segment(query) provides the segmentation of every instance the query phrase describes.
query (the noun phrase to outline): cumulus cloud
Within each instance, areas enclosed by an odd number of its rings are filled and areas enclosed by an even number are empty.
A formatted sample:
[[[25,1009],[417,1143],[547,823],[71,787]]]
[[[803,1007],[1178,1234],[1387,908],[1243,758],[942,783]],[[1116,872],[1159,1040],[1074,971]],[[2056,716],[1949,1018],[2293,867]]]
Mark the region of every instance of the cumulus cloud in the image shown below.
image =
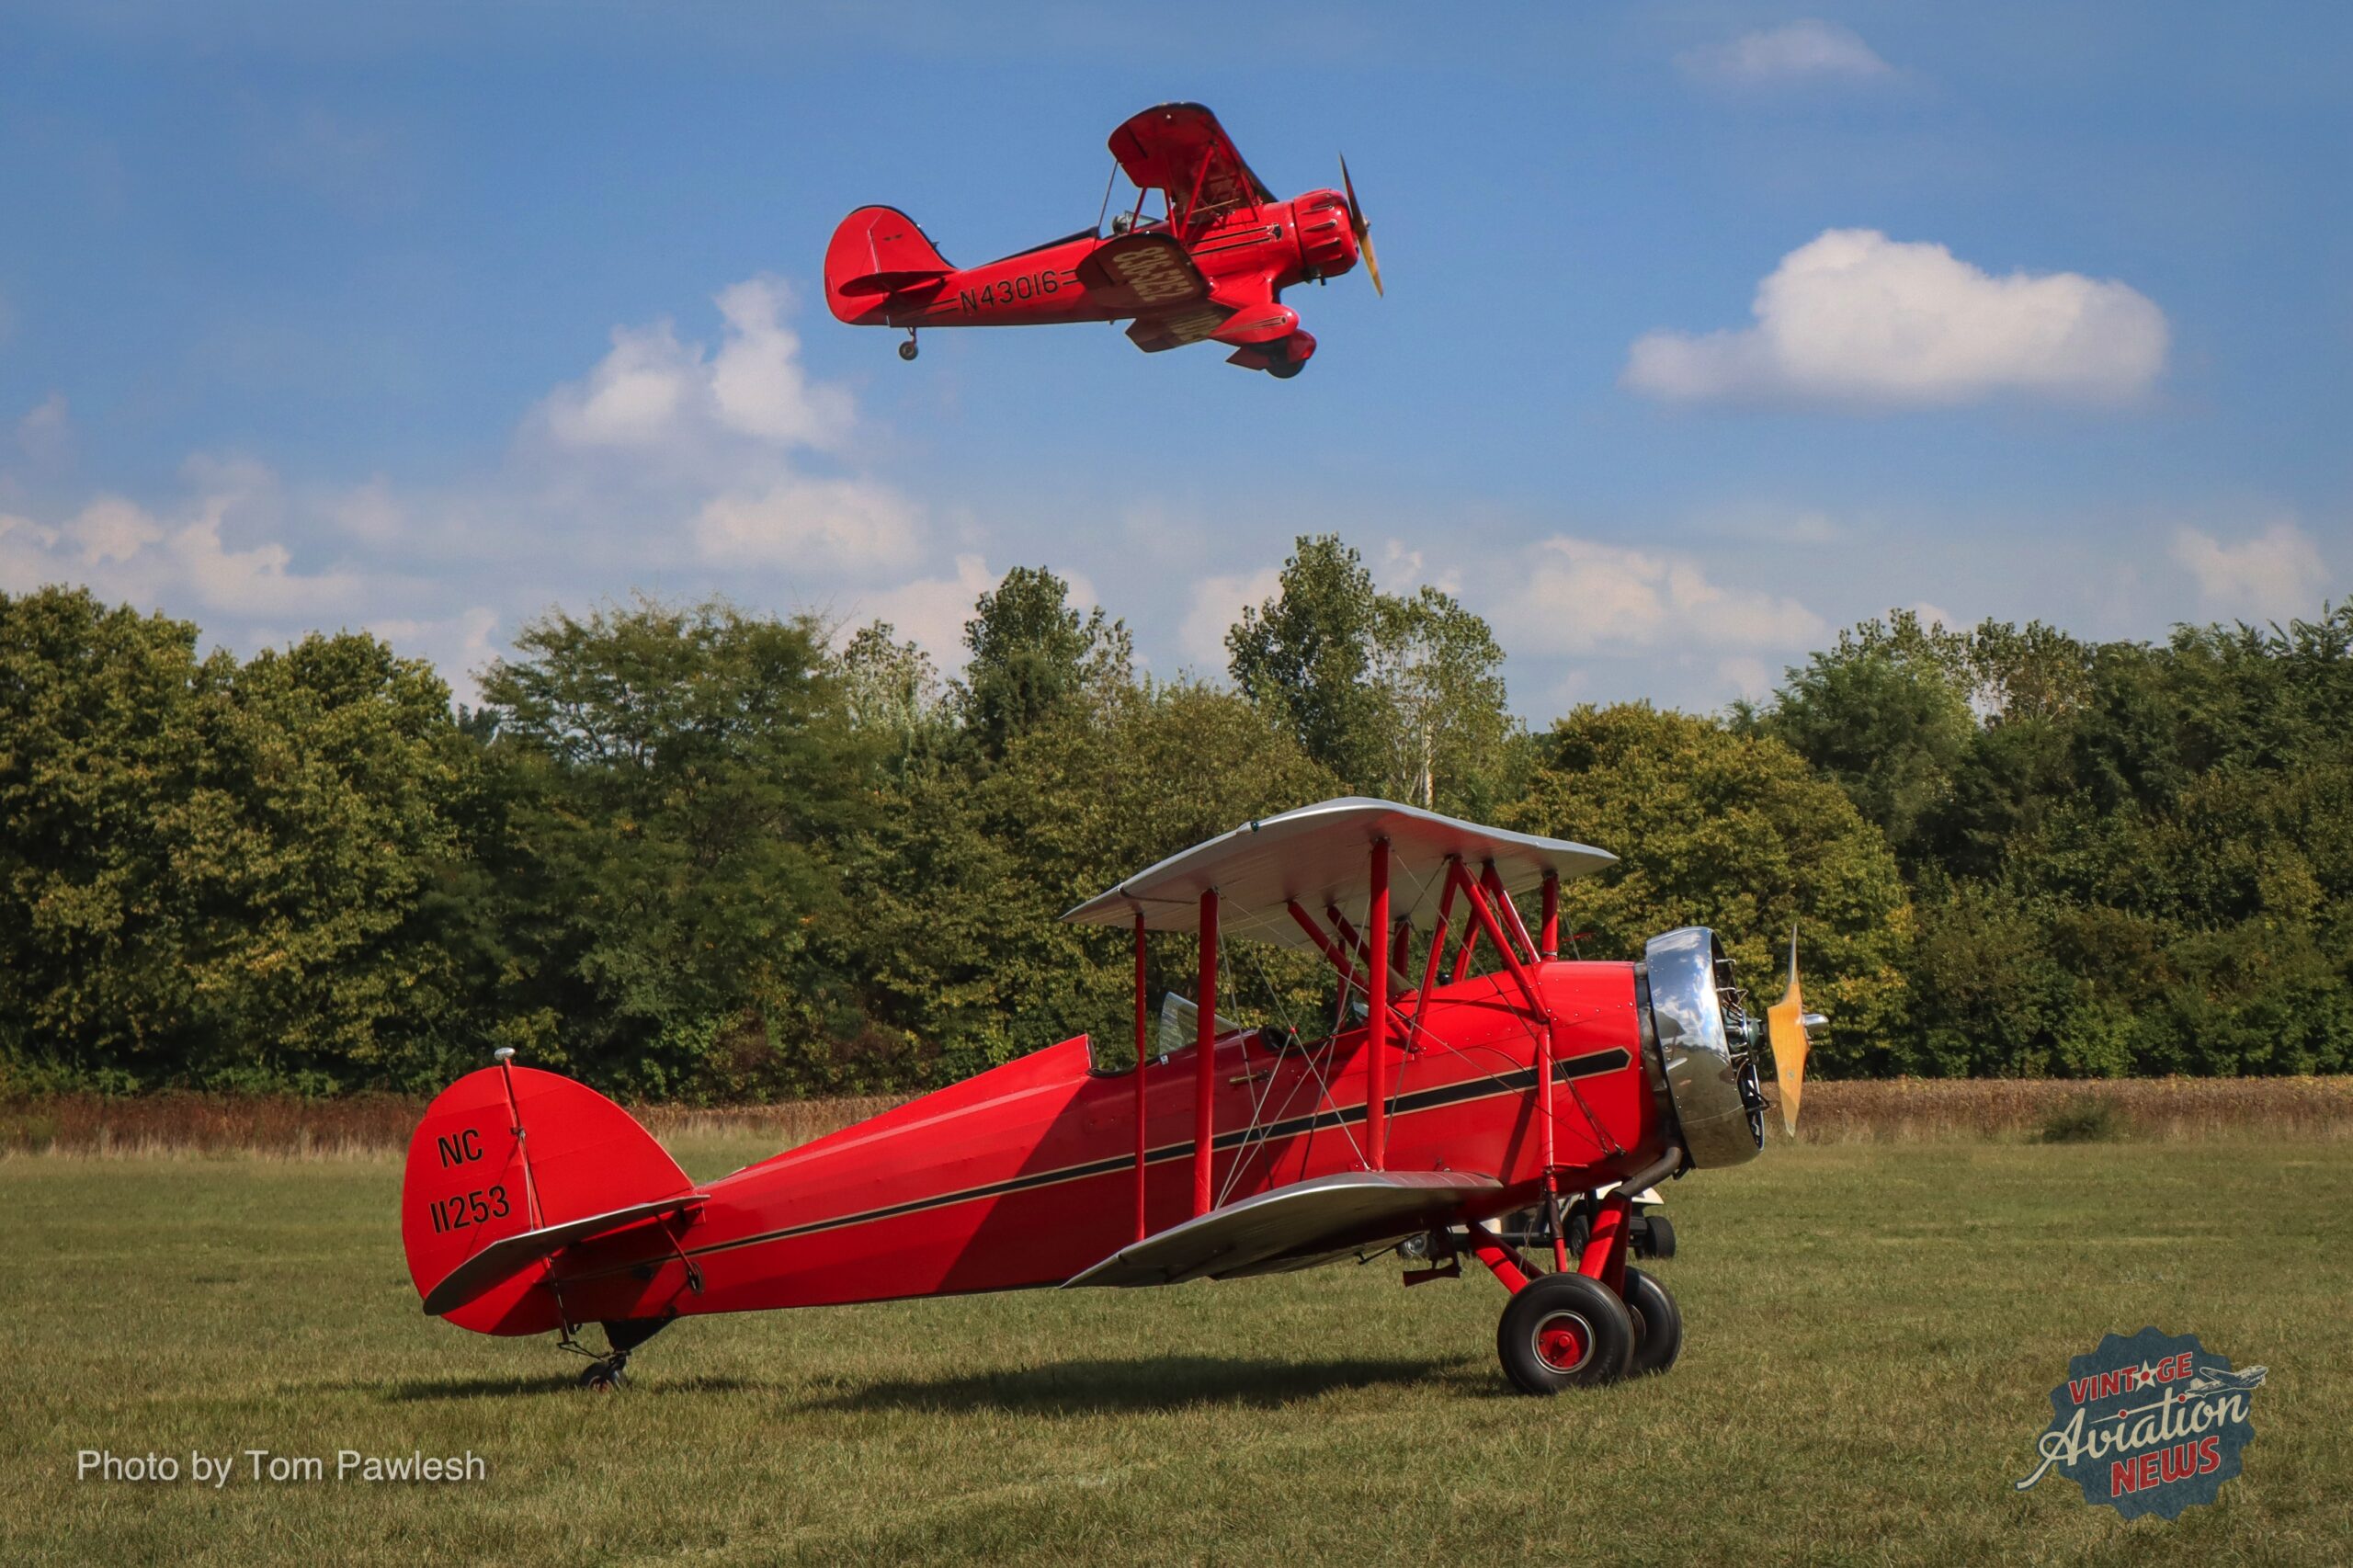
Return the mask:
[[[1206,668],[1222,671],[1228,661],[1224,638],[1245,607],[1255,608],[1275,596],[1279,587],[1279,568],[1271,565],[1250,573],[1209,576],[1196,580],[1189,605],[1178,629],[1179,648],[1185,655]]]
[[[740,438],[779,449],[834,449],[846,438],[852,423],[852,404],[847,391],[813,381],[800,361],[800,338],[784,323],[796,300],[782,278],[761,276],[730,286],[714,297],[725,326],[717,354],[680,340],[671,321],[612,329],[609,351],[583,381],[559,385],[541,404],[540,415],[549,434],[563,447],[639,451],[697,447],[716,440]]]
[[[904,497],[886,485],[852,479],[806,479],[793,475],[759,491],[720,495],[703,505],[694,528],[700,554],[712,562],[841,573],[862,573],[903,566],[917,553],[916,510]]]
[[[275,476],[248,463],[191,465],[199,492],[177,516],[161,517],[121,496],[102,494],[54,526],[22,517],[0,517],[0,586],[18,592],[51,582],[83,583],[106,597],[186,613],[192,608],[233,618],[329,611],[353,603],[360,585],[357,574],[340,566],[314,574],[298,571],[287,547],[272,540],[239,550],[223,540],[224,526],[242,513],[267,513],[274,501]]]
[[[18,449],[34,463],[46,466],[57,463],[69,457],[73,444],[73,425],[66,398],[62,392],[52,392],[18,421],[14,434]]]
[[[1496,606],[1494,620],[1506,647],[1540,655],[1620,654],[1678,645],[1732,651],[1802,648],[1822,638],[1829,628],[1821,617],[1794,600],[1711,582],[1701,566],[1688,557],[1557,535],[1537,545],[1520,564],[1514,585]]]
[[[1748,33],[1727,43],[1679,54],[1677,64],[1688,77],[1719,85],[1758,86],[1833,82],[1865,83],[1887,80],[1897,74],[1892,66],[1850,28],[1818,19],[1802,19]]]
[[[2330,574],[2313,539],[2292,522],[2279,519],[2260,533],[2228,541],[2188,526],[2177,529],[2170,552],[2195,581],[2201,605],[2207,613],[2265,620],[2281,620],[2315,610]]]
[[[972,618],[978,597],[995,587],[1001,575],[989,571],[982,555],[966,553],[956,556],[952,574],[915,580],[860,598],[851,619],[858,623],[877,619],[889,624],[899,638],[917,642],[946,671],[962,666],[967,652],[962,642],[964,623]]]
[[[501,652],[494,636],[501,620],[496,609],[478,604],[447,617],[426,618],[380,617],[367,620],[364,628],[404,655],[428,658],[451,687],[455,700],[471,705],[480,700],[477,677]]]
[[[2170,333],[2157,305],[2126,284],[2072,273],[1990,275],[1935,244],[1898,242],[1872,230],[1831,230],[1786,256],[1758,288],[1752,305],[1755,325],[1699,335],[1659,330],[1634,342],[1621,381],[1633,391],[1671,402],[1806,403],[1893,407],[1949,405],[2006,394],[2087,403],[2121,403],[2146,393],[2164,367]]]

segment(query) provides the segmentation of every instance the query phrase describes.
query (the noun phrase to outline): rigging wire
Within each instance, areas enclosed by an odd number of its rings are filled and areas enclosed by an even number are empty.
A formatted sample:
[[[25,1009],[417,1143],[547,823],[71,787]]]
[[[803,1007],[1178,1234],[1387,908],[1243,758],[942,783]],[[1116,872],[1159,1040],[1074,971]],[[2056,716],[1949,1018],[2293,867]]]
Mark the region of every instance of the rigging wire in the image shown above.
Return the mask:
[[[1104,221],[1108,214],[1108,200],[1117,179],[1120,169],[1119,159],[1114,155],[1111,173],[1107,179],[1107,185],[1095,230],[1097,237],[1100,238]]]

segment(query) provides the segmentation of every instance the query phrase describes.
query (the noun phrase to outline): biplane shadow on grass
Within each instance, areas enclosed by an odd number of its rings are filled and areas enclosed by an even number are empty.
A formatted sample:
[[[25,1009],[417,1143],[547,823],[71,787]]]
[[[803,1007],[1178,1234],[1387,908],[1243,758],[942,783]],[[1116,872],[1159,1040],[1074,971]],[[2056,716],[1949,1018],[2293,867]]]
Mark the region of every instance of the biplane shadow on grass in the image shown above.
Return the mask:
[[[401,1220],[410,1268],[426,1312],[483,1334],[562,1335],[598,1323],[608,1340],[582,1381],[610,1388],[632,1349],[679,1316],[1040,1287],[1137,1287],[1244,1278],[1396,1251],[1407,1286],[1460,1275],[1467,1254],[1506,1287],[1497,1352],[1513,1384],[1540,1393],[1667,1369],[1680,1349],[1680,1317],[1663,1285],[1627,1262],[1631,1206],[1643,1188],[1689,1170],[1745,1162],[1763,1146],[1760,1054],[1770,1035],[1785,1121],[1795,1119],[1807,1041],[1792,941],[1789,991],[1766,1019],[1752,1013],[1712,933],[1689,927],[1654,938],[1641,962],[1563,961],[1557,957],[1557,885],[1612,859],[1582,845],[1505,832],[1381,801],[1349,797],[1259,820],[1165,860],[1072,910],[1065,919],[1131,930],[1137,975],[1133,1040],[1070,1039],[715,1181],[695,1185],[630,1116],[583,1085],[506,1061],[459,1080],[429,1107],[408,1152]],[[1337,972],[1341,1027],[1313,1041],[1284,1027],[1238,1028],[1219,1016],[1222,957],[1237,939],[1318,951]],[[1143,979],[1153,933],[1197,934],[1200,963],[1189,1039],[1156,1038]],[[1549,1212],[1549,1256],[1535,1262],[1495,1221],[1530,1204]],[[1531,934],[1514,900],[1533,895],[1542,913]],[[1564,1205],[1586,1238],[1572,1255]]]
[[[1381,285],[1369,230],[1343,161],[1344,190],[1321,189],[1279,201],[1246,164],[1213,114],[1198,104],[1177,103],[1141,111],[1112,132],[1109,148],[1138,192],[1133,210],[1115,215],[1108,235],[1097,226],[972,268],[955,268],[906,213],[887,206],[860,207],[841,221],[829,243],[824,270],[827,303],[837,320],[853,324],[905,328],[901,358],[916,358],[920,328],[1131,322],[1127,336],[1147,353],[1211,340],[1231,348],[1229,362],[1288,380],[1302,369],[1317,346],[1279,296],[1289,287],[1344,275],[1362,259],[1377,292]],[[1149,218],[1143,210],[1150,193],[1161,196],[1162,211]]]

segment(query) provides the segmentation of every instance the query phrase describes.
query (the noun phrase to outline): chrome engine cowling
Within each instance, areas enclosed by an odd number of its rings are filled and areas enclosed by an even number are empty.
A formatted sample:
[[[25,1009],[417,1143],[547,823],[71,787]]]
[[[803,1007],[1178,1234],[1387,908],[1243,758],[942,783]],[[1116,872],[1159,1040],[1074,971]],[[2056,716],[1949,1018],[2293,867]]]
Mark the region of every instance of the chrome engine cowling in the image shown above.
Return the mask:
[[[1752,1017],[1714,932],[1705,927],[1684,927],[1654,937],[1646,944],[1642,1000],[1649,1028],[1643,1043],[1647,1070],[1680,1130],[1680,1141],[1694,1169],[1738,1165],[1755,1157],[1762,1148],[1764,1100],[1756,1065],[1764,1033],[1762,1015]]]

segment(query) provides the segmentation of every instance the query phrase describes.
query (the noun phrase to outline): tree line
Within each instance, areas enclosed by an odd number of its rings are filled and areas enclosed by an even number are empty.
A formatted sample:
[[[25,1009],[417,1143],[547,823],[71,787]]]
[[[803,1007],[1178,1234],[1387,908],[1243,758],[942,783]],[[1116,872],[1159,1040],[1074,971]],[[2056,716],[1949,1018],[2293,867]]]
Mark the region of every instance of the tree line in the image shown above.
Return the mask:
[[[1223,680],[1140,673],[1123,623],[1074,607],[1050,570],[1016,568],[977,601],[954,680],[882,623],[855,629],[644,598],[531,621],[461,708],[432,667],[364,633],[319,634],[245,658],[203,647],[197,626],[56,586],[0,598],[0,1089],[432,1090],[509,1044],[522,1058],[641,1098],[725,1100],[911,1089],[949,1081],[1074,1033],[1131,1028],[1125,933],[1061,926],[1057,915],[1131,871],[1253,817],[1342,792],[1370,793],[1612,849],[1619,865],[1563,888],[1563,928],[1584,957],[1636,957],[1648,935],[1698,922],[1725,935],[1741,974],[1768,999],[1794,923],[1812,999],[1835,1020],[1813,1059],[1824,1074],[2087,1076],[2353,1070],[2353,606],[2281,627],[2181,627],[2163,644],[2083,642],[2040,623],[1954,631],[1898,612],[1847,631],[1763,701],[1701,717],[1636,703],[1580,707],[1538,729],[1511,717],[1491,629],[1444,592],[1382,593],[1353,549],[1330,536],[1300,539],[1274,595],[1230,629]],[[1328,978],[1294,953],[1238,955],[1239,1006],[1313,1024],[1336,1006]],[[1154,988],[1189,989],[1190,940],[1156,942]]]

